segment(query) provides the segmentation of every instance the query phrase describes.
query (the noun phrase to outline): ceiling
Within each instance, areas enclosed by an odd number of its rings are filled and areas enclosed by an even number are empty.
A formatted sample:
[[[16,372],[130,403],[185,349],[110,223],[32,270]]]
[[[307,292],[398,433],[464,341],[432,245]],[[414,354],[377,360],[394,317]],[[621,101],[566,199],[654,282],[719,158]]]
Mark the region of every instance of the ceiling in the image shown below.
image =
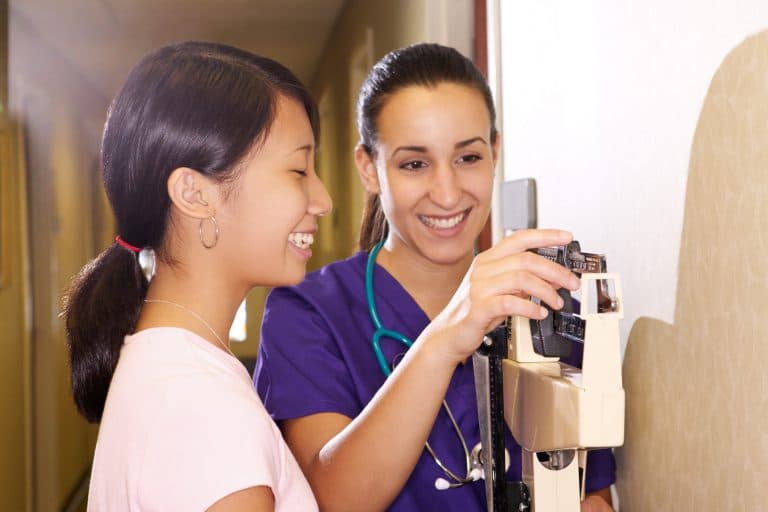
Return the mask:
[[[10,0],[10,22],[22,24],[33,33],[33,38],[44,43],[61,55],[108,99],[114,95],[130,69],[144,53],[169,42],[188,39],[211,40],[233,45],[276,59],[290,68],[305,82],[309,81],[335,21],[342,9],[345,0]]]

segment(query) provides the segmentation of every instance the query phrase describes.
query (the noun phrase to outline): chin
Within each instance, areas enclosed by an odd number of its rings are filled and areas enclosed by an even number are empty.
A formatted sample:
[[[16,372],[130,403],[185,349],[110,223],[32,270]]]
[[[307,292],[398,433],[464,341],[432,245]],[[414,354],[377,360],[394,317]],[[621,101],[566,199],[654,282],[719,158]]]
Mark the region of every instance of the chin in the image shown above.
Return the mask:
[[[442,250],[429,250],[424,252],[424,255],[431,261],[437,264],[444,265],[448,265],[457,264],[465,260],[469,254],[473,254],[474,248],[467,249],[466,247],[457,248],[447,247]]]
[[[299,269],[285,269],[281,272],[273,272],[268,278],[257,281],[259,282],[253,285],[256,287],[269,287],[292,286],[296,285],[303,281],[306,274],[306,268]]]

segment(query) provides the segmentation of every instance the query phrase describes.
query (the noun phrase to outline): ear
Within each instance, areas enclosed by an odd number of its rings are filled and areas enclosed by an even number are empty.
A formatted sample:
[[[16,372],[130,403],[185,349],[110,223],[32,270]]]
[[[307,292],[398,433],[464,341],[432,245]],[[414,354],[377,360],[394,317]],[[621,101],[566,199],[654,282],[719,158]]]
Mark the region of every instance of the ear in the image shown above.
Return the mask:
[[[375,163],[372,156],[363,148],[361,144],[358,144],[355,149],[355,161],[361,181],[366,191],[372,194],[378,194],[380,191],[380,187]]]
[[[497,132],[496,138],[492,144],[492,154],[494,162],[495,163],[497,163],[501,146],[501,133]]]
[[[173,170],[167,181],[167,191],[174,206],[184,215],[198,219],[210,217],[215,214],[215,201],[218,197],[216,184],[211,179],[192,169],[183,167]]]

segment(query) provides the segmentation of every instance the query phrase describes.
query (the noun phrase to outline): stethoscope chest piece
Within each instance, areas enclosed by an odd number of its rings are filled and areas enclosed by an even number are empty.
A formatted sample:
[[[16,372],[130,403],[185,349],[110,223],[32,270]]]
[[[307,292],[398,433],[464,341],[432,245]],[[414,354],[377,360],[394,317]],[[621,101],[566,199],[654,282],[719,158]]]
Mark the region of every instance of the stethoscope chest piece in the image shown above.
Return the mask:
[[[478,469],[480,472],[480,478],[485,479],[485,473],[484,468],[482,462],[482,445],[479,441],[472,449],[470,453],[470,466],[472,470]],[[510,459],[510,455],[509,451],[505,447],[505,472],[508,471],[511,463]]]

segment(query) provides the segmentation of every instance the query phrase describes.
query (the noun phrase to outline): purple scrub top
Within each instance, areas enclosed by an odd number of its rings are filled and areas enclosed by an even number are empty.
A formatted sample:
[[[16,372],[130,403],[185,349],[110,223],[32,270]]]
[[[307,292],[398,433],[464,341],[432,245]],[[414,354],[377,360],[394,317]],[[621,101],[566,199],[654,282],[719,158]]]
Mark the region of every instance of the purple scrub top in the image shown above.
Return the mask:
[[[369,314],[364,289],[364,279],[367,253],[360,252],[348,259],[336,262],[308,275],[302,283],[294,287],[276,288],[270,293],[265,307],[258,358],[254,374],[254,383],[268,411],[276,421],[333,411],[355,419],[385,380],[372,349],[371,341],[374,330]],[[388,511],[419,511],[432,510],[459,511],[486,510],[483,480],[457,488],[440,491],[435,489],[435,480],[440,477],[448,478],[424,450],[405,486]],[[429,322],[428,317],[404,289],[385,269],[376,264],[373,278],[376,303],[383,327],[401,332],[414,341]],[[472,364],[471,360],[457,367],[447,392],[446,398],[470,450],[480,441]],[[436,454],[450,470],[462,477],[465,473],[465,456],[459,440],[445,411],[442,407],[428,439]],[[592,491],[610,486],[615,481],[615,463],[611,450],[593,450],[588,456],[586,489]],[[507,479],[521,480],[521,449],[506,429],[506,445],[512,457]],[[387,361],[399,360],[406,349],[398,342],[384,337],[381,343]],[[375,460],[371,460],[367,471],[378,472]]]

